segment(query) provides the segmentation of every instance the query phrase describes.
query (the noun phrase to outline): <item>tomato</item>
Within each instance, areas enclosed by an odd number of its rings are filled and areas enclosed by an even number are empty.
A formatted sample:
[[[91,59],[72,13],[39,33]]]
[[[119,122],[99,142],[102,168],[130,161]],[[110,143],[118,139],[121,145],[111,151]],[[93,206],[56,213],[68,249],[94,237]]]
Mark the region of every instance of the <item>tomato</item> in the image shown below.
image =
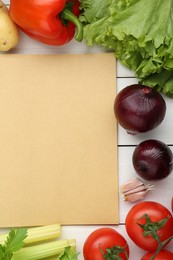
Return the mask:
[[[172,205],[171,203],[172,209],[172,213],[173,211],[173,196],[172,199]]]
[[[95,260],[114,259],[118,259],[112,257],[118,256],[122,258],[120,259],[126,260],[128,259],[129,253],[129,247],[126,240],[125,239],[122,235],[115,230],[111,228],[99,228],[92,232],[88,237],[85,242],[83,247],[83,251],[84,259],[87,260]],[[118,251],[116,254],[113,249],[120,249],[121,252]],[[107,257],[109,256],[110,258]]]
[[[161,250],[154,259],[157,260],[173,260],[173,253],[167,250]],[[148,253],[147,253],[140,259],[143,260],[150,260],[151,258],[154,254],[155,253],[150,252]]]
[[[126,230],[129,236],[137,246],[147,251],[154,251],[156,250],[158,246],[158,242],[155,240],[151,234],[151,228],[153,224],[162,220],[168,218],[166,223],[161,227],[158,227],[156,232],[155,230],[156,235],[160,238],[160,241],[164,241],[173,235],[173,218],[171,212],[165,207],[159,203],[151,201],[144,201],[146,202],[141,202],[133,206],[128,213],[125,220]],[[145,227],[147,227],[150,234],[146,234],[146,230],[145,233],[145,237],[144,234],[144,229],[139,225],[145,225]],[[149,218],[152,223],[148,223],[146,217],[146,213]],[[146,226],[146,222],[149,224]]]

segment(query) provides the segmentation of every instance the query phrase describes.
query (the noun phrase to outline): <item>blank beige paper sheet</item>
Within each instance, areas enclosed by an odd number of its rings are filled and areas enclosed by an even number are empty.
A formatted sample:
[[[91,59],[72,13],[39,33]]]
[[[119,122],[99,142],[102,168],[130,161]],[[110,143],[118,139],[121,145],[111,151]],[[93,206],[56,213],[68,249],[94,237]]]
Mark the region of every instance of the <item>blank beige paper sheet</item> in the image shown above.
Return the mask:
[[[29,226],[44,225],[54,223],[59,223],[64,225],[83,224],[118,224],[118,191],[117,160],[117,127],[113,111],[113,105],[116,92],[116,71],[114,54],[109,53],[100,54],[64,54],[56,55],[12,54],[0,55],[1,76],[0,81],[0,178],[1,182],[0,197],[0,227]]]

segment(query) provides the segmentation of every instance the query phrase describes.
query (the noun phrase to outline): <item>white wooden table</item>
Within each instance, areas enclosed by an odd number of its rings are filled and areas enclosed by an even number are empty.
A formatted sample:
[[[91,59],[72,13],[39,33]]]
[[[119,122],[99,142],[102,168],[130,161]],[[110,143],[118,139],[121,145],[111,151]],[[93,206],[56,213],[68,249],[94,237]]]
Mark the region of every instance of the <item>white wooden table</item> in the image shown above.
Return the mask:
[[[147,139],[154,138],[162,141],[169,145],[173,152],[173,99],[165,98],[167,105],[167,111],[165,119],[159,127],[148,133],[136,136],[128,135],[125,130],[118,126],[118,154],[119,158],[118,162],[119,174],[119,185],[120,185],[129,179],[136,176],[132,164],[132,154],[136,145],[140,142]],[[20,42],[16,49],[10,52],[13,53],[33,54],[72,53],[72,54],[79,53],[89,53],[102,52],[103,50],[97,47],[91,48],[86,46],[85,43],[79,43],[74,40],[66,45],[58,47],[47,46],[33,40],[21,32],[20,38]],[[155,190],[151,191],[144,200],[151,200],[164,204],[171,212],[171,199],[173,195],[173,172],[165,179],[161,181],[152,183],[156,186]],[[141,256],[144,255],[145,251],[141,250],[131,241],[126,232],[124,224],[127,213],[134,204],[123,201],[121,195],[119,195],[119,200],[120,224],[116,226],[111,226],[123,235],[129,243],[130,249],[130,260],[140,260]],[[78,259],[83,260],[82,248],[85,240],[92,231],[100,227],[101,226],[64,226],[62,229],[62,238],[75,238],[77,245],[77,251],[80,252]],[[126,86],[138,82],[134,77],[134,74],[117,62],[117,90],[118,92]],[[173,240],[166,248],[173,251]],[[3,2],[9,6],[9,0]]]

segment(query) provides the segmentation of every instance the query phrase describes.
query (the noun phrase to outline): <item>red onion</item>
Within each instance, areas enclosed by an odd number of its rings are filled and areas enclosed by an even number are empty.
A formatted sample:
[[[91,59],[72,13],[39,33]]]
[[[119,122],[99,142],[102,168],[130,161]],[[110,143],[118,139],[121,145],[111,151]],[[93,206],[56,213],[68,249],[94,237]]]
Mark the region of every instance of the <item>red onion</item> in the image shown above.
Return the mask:
[[[114,112],[117,120],[120,125],[127,130],[128,133],[133,134],[139,133],[146,132],[155,128],[162,122],[165,116],[166,110],[166,105],[165,101],[160,93],[150,87],[138,84],[134,84],[126,87],[118,93],[115,99],[114,106]]]
[[[159,180],[167,177],[171,172],[173,168],[173,155],[171,149],[164,143],[160,141],[152,139],[141,142],[135,149],[132,158],[134,168],[137,174],[141,177],[146,180]]]

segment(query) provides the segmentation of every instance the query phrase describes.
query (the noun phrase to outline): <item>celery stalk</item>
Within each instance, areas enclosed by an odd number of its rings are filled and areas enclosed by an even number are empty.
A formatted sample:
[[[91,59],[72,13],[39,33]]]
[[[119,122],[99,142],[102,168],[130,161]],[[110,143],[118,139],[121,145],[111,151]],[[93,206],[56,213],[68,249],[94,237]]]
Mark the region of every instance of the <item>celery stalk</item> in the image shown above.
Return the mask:
[[[24,241],[25,245],[27,245],[33,243],[42,242],[47,240],[52,239],[58,238],[61,234],[61,226],[58,224],[53,224],[51,225],[43,226],[31,228],[28,229],[28,234],[25,240]],[[6,241],[8,234],[4,234],[0,235],[0,244],[2,244]]]
[[[68,239],[64,240],[59,240],[51,242],[41,244],[27,247],[25,247],[14,253],[12,260],[33,260],[46,259],[49,257],[57,255],[57,256],[62,253],[63,253],[65,248],[69,246],[74,247],[75,249],[76,243],[74,239],[70,240],[66,240]]]

